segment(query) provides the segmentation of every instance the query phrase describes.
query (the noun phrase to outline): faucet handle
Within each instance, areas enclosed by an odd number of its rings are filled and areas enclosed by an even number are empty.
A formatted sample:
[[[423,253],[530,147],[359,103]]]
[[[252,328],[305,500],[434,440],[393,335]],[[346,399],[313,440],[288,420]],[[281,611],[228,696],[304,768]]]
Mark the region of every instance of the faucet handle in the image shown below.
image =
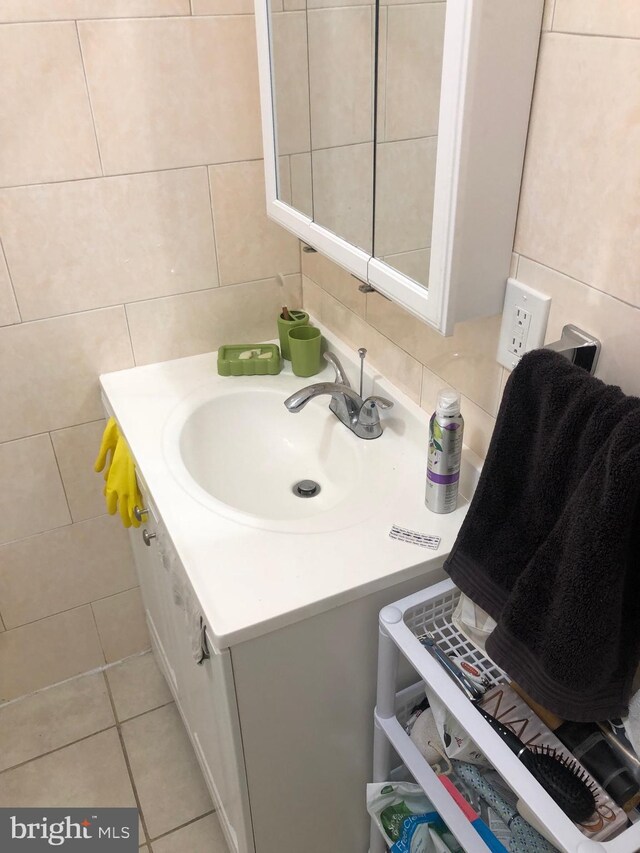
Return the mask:
[[[358,416],[358,429],[357,434],[363,438],[378,438],[382,433],[382,427],[380,421],[379,409],[388,409],[393,407],[393,402],[385,398],[374,396],[370,396],[363,403]]]
[[[376,406],[383,410],[389,409],[393,407],[394,403],[386,398],[374,395],[367,398],[363,403],[363,410],[365,406],[373,410]]]

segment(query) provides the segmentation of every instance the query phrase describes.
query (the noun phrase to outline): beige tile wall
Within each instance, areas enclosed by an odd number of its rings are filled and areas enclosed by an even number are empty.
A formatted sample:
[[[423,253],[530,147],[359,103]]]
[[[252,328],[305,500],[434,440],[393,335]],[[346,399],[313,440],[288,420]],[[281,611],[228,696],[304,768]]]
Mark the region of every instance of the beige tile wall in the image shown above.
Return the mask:
[[[254,24],[249,0],[101,0],[0,0],[0,243],[0,683],[0,702],[143,650],[149,643],[127,536],[117,519],[105,515],[101,476],[91,470],[104,424],[98,384],[99,373],[206,351],[240,337],[272,338],[278,306],[302,302],[298,242],[265,218]]]
[[[571,322],[599,336],[603,345],[596,376],[621,386],[627,393],[640,395],[640,374],[636,368],[640,349],[640,96],[640,2],[603,3],[598,0],[547,0],[511,274],[553,297],[546,341],[558,340],[563,325]],[[507,374],[495,361],[500,318],[495,317],[458,324],[452,337],[444,338],[378,294],[361,295],[357,281],[319,255],[302,254],[304,301],[309,310],[354,346],[369,346],[371,362],[431,411],[438,388],[448,384],[462,391],[467,443],[483,457],[486,453]]]

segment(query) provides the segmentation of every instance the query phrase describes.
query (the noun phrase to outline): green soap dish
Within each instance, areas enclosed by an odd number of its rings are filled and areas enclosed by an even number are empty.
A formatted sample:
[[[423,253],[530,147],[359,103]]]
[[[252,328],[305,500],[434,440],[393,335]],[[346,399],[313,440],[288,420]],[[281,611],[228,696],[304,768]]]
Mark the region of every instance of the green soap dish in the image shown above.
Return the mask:
[[[278,375],[281,369],[280,351],[276,344],[243,344],[241,345],[225,345],[219,348],[217,364],[219,375],[225,376]]]

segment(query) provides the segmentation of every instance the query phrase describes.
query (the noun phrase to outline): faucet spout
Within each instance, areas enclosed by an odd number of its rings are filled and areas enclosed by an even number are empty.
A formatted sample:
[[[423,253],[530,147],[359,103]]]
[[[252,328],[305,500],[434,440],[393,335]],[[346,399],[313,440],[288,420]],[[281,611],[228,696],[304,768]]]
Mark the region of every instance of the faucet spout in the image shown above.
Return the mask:
[[[340,362],[333,354],[326,352],[325,359],[334,366],[336,373],[336,381],[315,383],[304,387],[287,398],[283,403],[289,412],[298,413],[315,397],[326,395],[331,397],[329,409],[341,422],[359,438],[366,439],[374,439],[382,436],[382,426],[380,422],[379,409],[387,409],[393,406],[392,401],[376,396],[371,396],[365,400],[352,389]],[[346,382],[341,382],[340,376],[345,378]]]
[[[341,398],[346,398],[353,404],[353,408],[357,413],[362,405],[362,401],[358,394],[348,386],[337,383],[322,382],[313,384],[305,387],[296,392],[284,401],[285,407],[292,413],[296,413],[302,410],[310,400],[318,396],[324,395],[328,395],[337,400]]]

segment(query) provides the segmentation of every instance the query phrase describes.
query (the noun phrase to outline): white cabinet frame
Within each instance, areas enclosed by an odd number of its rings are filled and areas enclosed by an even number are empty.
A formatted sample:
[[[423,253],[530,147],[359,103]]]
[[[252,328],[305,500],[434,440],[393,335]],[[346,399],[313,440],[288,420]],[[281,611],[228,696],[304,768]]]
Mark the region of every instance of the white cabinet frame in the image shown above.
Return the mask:
[[[383,261],[354,246],[277,198],[277,169],[268,0],[255,0],[265,171],[267,213],[274,221],[445,335],[452,334],[455,322],[500,313],[510,265],[544,0],[447,0],[429,280],[428,290]]]

